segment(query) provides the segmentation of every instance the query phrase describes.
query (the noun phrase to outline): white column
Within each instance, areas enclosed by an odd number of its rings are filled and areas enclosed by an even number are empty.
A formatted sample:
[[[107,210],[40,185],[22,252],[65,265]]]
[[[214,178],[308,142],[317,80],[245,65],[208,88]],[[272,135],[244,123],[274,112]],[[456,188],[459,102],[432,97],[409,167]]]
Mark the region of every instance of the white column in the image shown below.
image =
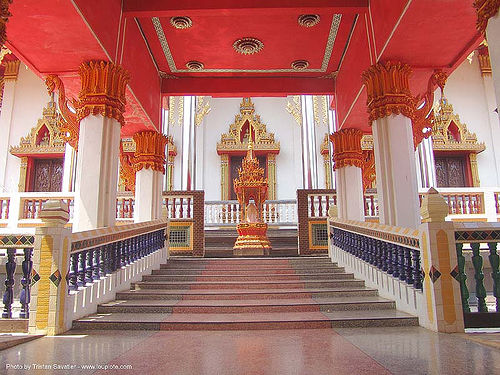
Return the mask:
[[[435,167],[434,157],[432,145],[432,138],[428,137],[430,138],[424,139],[417,147],[415,158],[416,156],[417,179],[419,188],[424,188],[437,187]]]
[[[317,162],[318,154],[316,144],[317,144],[316,139],[314,119],[313,96],[311,95],[301,95],[301,102],[302,124],[302,137],[303,169],[304,176],[303,179],[303,189],[318,189],[318,181]]]
[[[116,219],[117,178],[119,162],[119,146],[121,125],[117,120],[105,117],[90,115],[81,120],[78,148],[78,155],[76,175],[75,204],[73,231],[83,231],[103,227],[114,226]]]
[[[420,223],[418,191],[417,187],[416,166],[411,120],[403,115],[392,115],[375,120],[372,125],[374,144],[374,151],[376,168],[379,215],[380,223],[397,226],[417,228]]]
[[[486,29],[486,33],[491,63],[493,80],[495,88],[496,100],[497,103],[500,103],[500,12],[495,16],[490,18]],[[498,122],[498,116],[497,119]]]
[[[196,172],[196,144],[195,133],[196,97],[194,96],[184,96],[182,140],[182,190],[195,190]]]
[[[365,221],[364,210],[362,171],[360,168],[353,166],[346,166],[346,167],[335,169],[335,177],[337,184],[336,188],[337,196],[337,205],[339,218],[360,221]]]
[[[147,169],[144,168],[136,172],[135,199],[134,222],[144,222],[159,219],[161,215],[162,184],[163,176],[161,172],[153,170],[149,168]]]
[[[4,190],[6,173],[7,160],[9,152],[9,142],[14,101],[17,78],[17,75],[13,76],[5,76],[4,81],[3,96],[0,114],[0,159],[0,190]]]

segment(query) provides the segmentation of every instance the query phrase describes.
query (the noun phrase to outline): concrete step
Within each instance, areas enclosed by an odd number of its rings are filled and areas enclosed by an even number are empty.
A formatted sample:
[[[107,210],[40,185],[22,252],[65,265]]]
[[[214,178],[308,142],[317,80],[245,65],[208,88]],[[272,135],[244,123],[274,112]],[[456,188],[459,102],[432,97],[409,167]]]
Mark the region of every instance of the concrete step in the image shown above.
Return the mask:
[[[323,275],[326,277],[331,274],[341,273],[345,273],[345,269],[342,267],[334,267],[332,268],[324,268],[320,269],[314,268],[291,270],[286,268],[280,269],[257,269],[235,270],[229,269],[219,270],[215,270],[199,268],[195,269],[183,268],[163,268],[152,271],[152,275],[171,275],[175,274],[188,275],[222,275],[220,274],[229,275],[272,275],[289,274],[293,273],[298,274]]]
[[[250,281],[244,282],[234,281],[212,282],[139,282],[135,283],[135,290],[154,289],[189,289],[193,290],[198,289],[204,290],[217,289],[262,289],[260,290],[287,288],[340,288],[363,287],[364,281],[351,279],[353,280],[315,280],[300,282],[291,280],[275,281]]]
[[[393,301],[386,300],[379,297],[367,296],[369,297],[358,296],[354,297],[321,298],[315,299],[306,298],[300,299],[283,299],[271,300],[267,299],[247,300],[122,300],[118,300],[98,306],[98,313],[102,314],[111,313],[216,313],[247,313],[288,312],[321,311],[327,312],[331,311],[348,310],[369,310],[394,309],[395,305]]]
[[[116,294],[116,300],[124,300],[171,299],[198,300],[207,299],[211,300],[222,299],[237,299],[241,300],[254,299],[313,298],[347,297],[350,296],[378,296],[377,290],[364,287],[356,288],[334,288],[312,289],[306,290],[302,288],[296,289],[270,289],[266,290],[250,289],[232,289],[210,290],[189,290],[159,289],[151,289],[135,290],[124,292],[120,292]]]
[[[308,312],[266,313],[257,314],[251,313],[214,314],[207,313],[203,314],[176,313],[136,314],[121,313],[101,314],[94,314],[73,322],[73,329],[90,330],[94,329],[143,330],[241,330],[264,329],[289,329],[343,327],[381,327],[418,325],[418,319],[407,314],[394,310],[359,310],[355,311]]]
[[[286,280],[302,281],[324,279],[326,278],[334,280],[339,280],[354,279],[354,275],[349,273],[339,273],[317,274],[297,274],[293,273],[289,274],[254,275],[228,275],[224,274],[212,275],[206,275],[203,273],[199,275],[165,274],[161,275],[149,275],[143,276],[142,281],[145,282],[179,281],[200,282],[215,281],[219,282],[226,281],[237,281],[241,282],[248,281],[263,281]]]

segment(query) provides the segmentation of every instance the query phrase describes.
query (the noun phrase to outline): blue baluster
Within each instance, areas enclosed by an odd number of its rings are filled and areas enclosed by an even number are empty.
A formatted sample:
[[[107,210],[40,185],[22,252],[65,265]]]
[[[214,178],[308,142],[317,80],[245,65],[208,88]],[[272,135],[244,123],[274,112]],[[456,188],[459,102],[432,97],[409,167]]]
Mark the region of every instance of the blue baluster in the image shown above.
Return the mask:
[[[90,249],[87,254],[87,262],[86,277],[86,281],[87,283],[91,283],[93,282],[94,264],[93,265],[94,259],[94,250]]]
[[[79,254],[75,253],[71,255],[71,262],[70,283],[70,289],[77,290],[78,290],[78,274]]]
[[[420,251],[415,249],[412,249],[413,267],[412,272],[413,270],[413,278],[414,280],[413,284],[414,288],[422,290],[422,276],[420,262]]]
[[[86,264],[87,252],[86,250],[79,252],[79,268],[78,277],[79,285],[84,286],[86,285]]]
[[[14,284],[14,276],[16,267],[15,258],[16,249],[10,247],[7,251],[6,273],[5,287],[5,291],[3,297],[4,309],[2,314],[2,318],[12,318],[12,305],[14,298],[13,288]]]
[[[413,276],[411,264],[411,253],[410,249],[406,248],[404,248],[405,266],[405,280],[407,284],[412,285],[414,281]]]
[[[93,276],[94,280],[99,280],[101,275],[101,264],[100,260],[101,254],[101,247],[99,247],[94,250],[94,265],[95,263],[94,270],[94,274]]]
[[[23,276],[21,280],[22,289],[20,295],[21,310],[20,314],[20,318],[29,318],[30,289],[31,285],[32,259],[32,248],[24,248],[24,259],[22,263]]]

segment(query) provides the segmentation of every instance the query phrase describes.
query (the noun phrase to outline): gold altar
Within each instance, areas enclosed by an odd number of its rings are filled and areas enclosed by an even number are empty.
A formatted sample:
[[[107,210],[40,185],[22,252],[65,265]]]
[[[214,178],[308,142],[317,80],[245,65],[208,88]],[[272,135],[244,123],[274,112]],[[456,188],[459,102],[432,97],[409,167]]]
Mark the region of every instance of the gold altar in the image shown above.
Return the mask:
[[[251,127],[247,154],[242,163],[242,167],[238,170],[239,177],[233,181],[234,185],[234,190],[237,196],[241,209],[241,223],[237,225],[238,237],[233,248],[233,255],[238,256],[261,256],[270,254],[271,246],[267,234],[267,224],[263,222],[263,205],[266,199],[268,188],[268,183],[267,178],[264,178],[264,169],[259,167],[258,159],[254,155],[252,138],[251,137]]]

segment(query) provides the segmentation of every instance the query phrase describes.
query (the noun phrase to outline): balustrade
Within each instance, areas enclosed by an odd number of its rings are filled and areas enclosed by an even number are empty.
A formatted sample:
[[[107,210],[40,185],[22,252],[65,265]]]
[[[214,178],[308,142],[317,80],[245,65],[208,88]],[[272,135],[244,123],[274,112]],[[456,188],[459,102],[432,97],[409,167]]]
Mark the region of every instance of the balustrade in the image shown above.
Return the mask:
[[[3,305],[2,318],[9,318],[18,317],[13,312],[13,306],[17,300],[14,291],[17,262],[19,258],[23,259],[21,265],[22,277],[20,281],[21,288],[19,294],[20,309],[19,318],[29,318],[30,288],[31,284],[32,260],[34,237],[30,235],[2,235],[0,238],[0,248],[6,249],[6,254],[7,260],[5,266],[6,274],[5,283],[5,290],[3,296]]]
[[[493,228],[486,227],[466,230],[462,228],[455,230],[455,237],[456,247],[458,262],[458,273],[457,278],[460,283],[462,300],[462,305],[464,313],[472,313],[476,312],[483,313],[490,311],[500,313],[500,257],[497,249],[500,238],[500,229],[498,225]],[[474,291],[474,299],[470,299],[470,288]],[[485,262],[484,255],[488,254],[488,263]],[[467,267],[469,258],[471,267]],[[489,270],[485,274],[485,268]],[[474,274],[467,274],[471,272]]]
[[[165,222],[153,225],[140,227],[136,226],[129,230],[120,231],[116,233],[93,237],[90,239],[84,239],[72,241],[72,248],[70,256],[69,281],[69,286],[71,290],[77,290],[107,275],[114,273],[119,269],[128,265],[164,247],[165,241]],[[82,235],[77,232],[77,236]]]
[[[72,196],[54,196],[38,196],[37,197],[21,196],[21,210],[19,214],[19,219],[31,219],[31,220],[39,218],[39,214],[42,208],[43,203],[49,200],[58,199],[68,204],[68,206],[70,209],[70,219],[73,215],[74,200]]]
[[[496,209],[496,213],[499,214],[500,214],[500,194],[499,192],[495,192],[494,195],[495,205]]]
[[[371,228],[368,231],[365,227],[343,224],[332,221],[330,223],[330,235],[332,244],[342,250],[366,262],[397,279],[402,281],[418,290],[422,290],[422,276],[421,271],[419,242],[418,238],[401,235],[392,235],[388,233]]]
[[[124,192],[120,192],[117,197],[116,204],[116,219],[122,220],[129,219],[133,219],[134,215],[135,204],[135,200],[134,196],[130,193]]]
[[[7,220],[9,219],[10,199],[9,197],[0,197],[0,220]]]

